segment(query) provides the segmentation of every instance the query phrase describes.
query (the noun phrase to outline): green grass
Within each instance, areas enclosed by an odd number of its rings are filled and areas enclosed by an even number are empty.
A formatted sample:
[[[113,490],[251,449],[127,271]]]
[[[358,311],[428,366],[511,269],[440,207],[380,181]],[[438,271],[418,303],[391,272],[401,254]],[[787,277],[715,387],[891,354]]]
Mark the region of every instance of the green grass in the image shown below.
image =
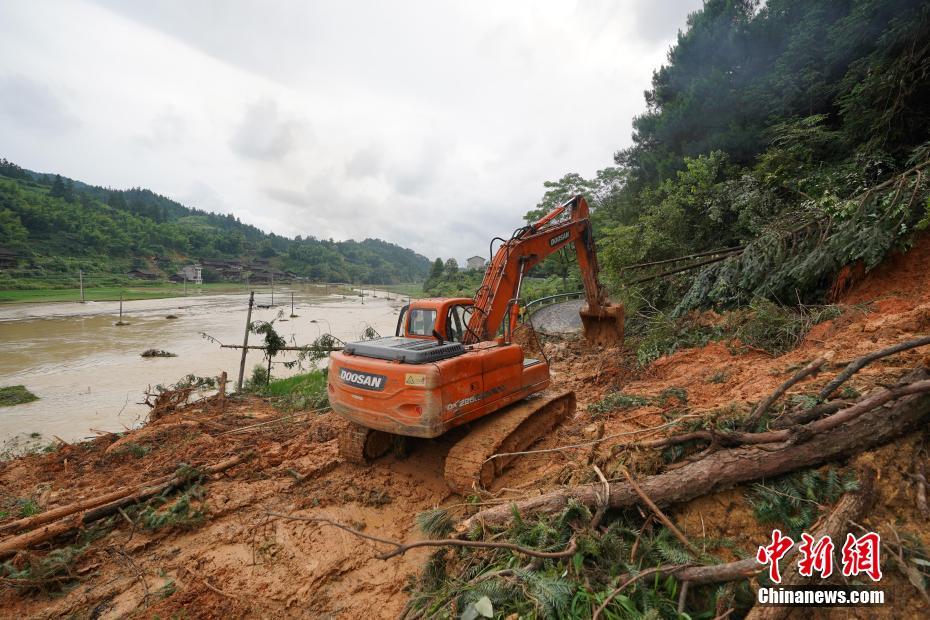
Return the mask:
[[[327,387],[327,375],[326,370],[317,370],[308,373],[296,375],[288,378],[273,380],[267,385],[260,388],[261,395],[274,399],[277,406],[289,410],[316,409],[328,406]]]
[[[113,286],[85,288],[85,301],[118,301],[122,293],[124,301],[185,296],[185,289],[183,284],[164,282],[139,282],[120,286]],[[72,302],[80,301],[80,288],[49,288],[32,290],[18,289],[0,290],[0,303]],[[324,289],[321,284],[319,293],[352,295],[358,293],[352,288],[361,288],[370,292],[371,289],[386,291],[415,298],[425,297],[421,284],[409,283],[393,285],[364,285],[353,287],[331,284]],[[268,285],[256,285],[251,287],[242,284],[227,282],[216,282],[195,286],[188,283],[186,295],[211,294],[269,290]],[[304,285],[295,285],[299,291],[304,292]]]
[[[403,283],[405,284],[385,285],[364,285],[357,287],[368,291],[372,289],[378,291],[384,291],[414,298],[422,298],[428,295],[423,290],[422,283]]]
[[[31,402],[39,399],[38,397],[27,389],[22,385],[16,385],[14,386],[0,387],[0,406],[11,406]]]

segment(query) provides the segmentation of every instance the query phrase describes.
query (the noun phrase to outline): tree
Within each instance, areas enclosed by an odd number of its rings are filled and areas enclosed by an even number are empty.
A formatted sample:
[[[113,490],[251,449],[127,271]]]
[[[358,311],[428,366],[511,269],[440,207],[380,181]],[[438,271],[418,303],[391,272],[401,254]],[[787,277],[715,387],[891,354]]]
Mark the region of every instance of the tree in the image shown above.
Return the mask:
[[[442,278],[444,270],[444,263],[442,259],[437,257],[434,262],[423,286],[424,290],[431,290]]]
[[[63,180],[60,175],[56,175],[53,183],[49,192],[49,195],[56,198],[63,198],[66,196],[67,190]]]
[[[445,263],[444,267],[444,271],[446,275],[453,277],[457,276],[459,272],[458,264],[455,258],[449,258]]]

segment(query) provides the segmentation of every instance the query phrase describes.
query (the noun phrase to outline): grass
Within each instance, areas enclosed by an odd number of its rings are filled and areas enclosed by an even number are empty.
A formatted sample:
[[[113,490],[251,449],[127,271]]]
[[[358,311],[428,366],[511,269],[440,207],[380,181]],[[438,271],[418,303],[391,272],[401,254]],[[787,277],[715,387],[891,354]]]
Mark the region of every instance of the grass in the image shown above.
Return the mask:
[[[426,294],[423,289],[422,283],[403,283],[405,284],[385,285],[361,285],[358,287],[367,291],[373,289],[377,291],[384,291],[414,298],[424,298]]]
[[[326,407],[328,403],[327,388],[327,370],[316,370],[306,373],[292,376],[288,378],[272,380],[269,384],[260,387],[258,391],[261,395],[274,399],[276,406],[288,410],[316,409]]]
[[[680,317],[676,317],[660,312],[631,320],[630,332],[637,347],[637,360],[642,367],[657,359],[681,349],[702,347],[712,341],[737,341],[746,346],[765,351],[776,357],[795,348],[814,325],[838,317],[843,311],[836,305],[790,307],[782,306],[763,299],[757,299],[745,308],[728,312],[717,321],[710,323],[702,320],[700,315],[691,314]],[[725,382],[725,376],[718,376],[715,382]]]
[[[122,293],[125,301],[178,297],[185,296],[185,288],[183,284],[168,282],[139,282],[126,285],[85,288],[85,301],[118,301]],[[12,289],[0,290],[0,303],[74,302],[81,301],[80,288],[55,288],[28,290]],[[198,286],[187,284],[187,296],[213,294],[269,290],[268,285],[247,285],[229,282],[204,283]],[[391,285],[360,285],[356,288],[383,290],[416,298],[425,296],[421,284],[417,283]],[[324,285],[308,284],[320,288],[319,293],[326,291],[331,294],[358,294],[353,291],[354,286],[332,284]],[[297,284],[296,289],[306,293],[304,284]],[[282,304],[288,299],[282,296]]]
[[[31,402],[39,399],[38,397],[27,389],[22,385],[16,385],[14,386],[0,387],[0,406],[11,406]]]

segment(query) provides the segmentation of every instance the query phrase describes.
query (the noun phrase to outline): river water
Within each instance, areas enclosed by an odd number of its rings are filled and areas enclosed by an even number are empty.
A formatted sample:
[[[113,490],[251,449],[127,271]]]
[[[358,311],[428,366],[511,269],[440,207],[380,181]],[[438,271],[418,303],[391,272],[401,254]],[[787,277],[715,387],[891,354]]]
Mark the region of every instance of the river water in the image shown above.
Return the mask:
[[[147,386],[172,384],[187,374],[214,376],[225,370],[232,384],[237,377],[241,350],[224,349],[200,336],[204,332],[224,344],[242,344],[249,296],[226,294],[123,302],[123,321],[130,325],[116,326],[120,302],[106,302],[0,305],[0,386],[23,384],[40,399],[31,403],[0,408],[0,445],[15,442],[39,432],[46,441],[54,436],[70,441],[92,436],[92,430],[119,431],[139,425],[149,409],[142,403]],[[276,308],[253,308],[252,320],[271,320],[284,311],[274,328],[291,344],[306,345],[327,331],[344,340],[358,340],[369,325],[383,335],[393,334],[399,308],[406,300],[390,294],[366,292],[366,297],[325,294],[320,287],[275,291]],[[178,355],[170,358],[141,358],[140,353],[149,348],[161,349]],[[246,377],[263,358],[260,351],[249,351],[246,364]],[[297,372],[275,363],[272,373],[278,378]],[[256,305],[270,304],[269,294],[256,294]],[[261,336],[250,334],[250,344],[260,344]],[[296,318],[289,318],[293,291]],[[294,358],[281,353],[275,361]]]

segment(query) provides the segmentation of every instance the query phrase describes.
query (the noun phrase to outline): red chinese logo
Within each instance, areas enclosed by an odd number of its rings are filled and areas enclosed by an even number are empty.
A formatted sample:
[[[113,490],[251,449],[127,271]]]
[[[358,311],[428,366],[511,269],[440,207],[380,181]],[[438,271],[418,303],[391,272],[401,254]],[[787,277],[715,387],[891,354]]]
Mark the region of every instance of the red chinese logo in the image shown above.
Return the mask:
[[[882,577],[880,566],[880,534],[870,532],[857,539],[851,532],[847,534],[846,541],[842,549],[842,572],[844,576],[856,576],[864,572],[874,581],[879,581]]]
[[[851,533],[847,534],[846,541],[841,550],[842,574],[847,577],[855,576],[864,573],[876,582],[882,579],[880,564],[880,534],[873,532],[869,532],[858,538]],[[816,571],[823,578],[829,578],[834,570],[834,554],[835,546],[830,536],[824,536],[818,540],[806,533],[802,533],[799,548],[798,572],[801,576],[812,577]],[[775,585],[782,582],[778,561],[788,554],[796,542],[776,528],[772,533],[771,543],[758,548],[756,559],[759,563],[769,565],[769,578]]]
[[[757,561],[762,564],[770,564],[769,569],[769,576],[772,582],[777,583],[781,583],[781,576],[779,571],[778,562],[793,546],[795,542],[789,537],[783,536],[781,530],[775,529],[772,533],[772,541],[770,545],[759,547],[756,557]]]
[[[824,536],[814,544],[814,538],[807,533],[803,533],[799,550],[801,557],[798,563],[800,576],[811,577],[815,570],[820,573],[822,578],[828,578],[833,572],[833,552],[835,548],[830,536]]]

